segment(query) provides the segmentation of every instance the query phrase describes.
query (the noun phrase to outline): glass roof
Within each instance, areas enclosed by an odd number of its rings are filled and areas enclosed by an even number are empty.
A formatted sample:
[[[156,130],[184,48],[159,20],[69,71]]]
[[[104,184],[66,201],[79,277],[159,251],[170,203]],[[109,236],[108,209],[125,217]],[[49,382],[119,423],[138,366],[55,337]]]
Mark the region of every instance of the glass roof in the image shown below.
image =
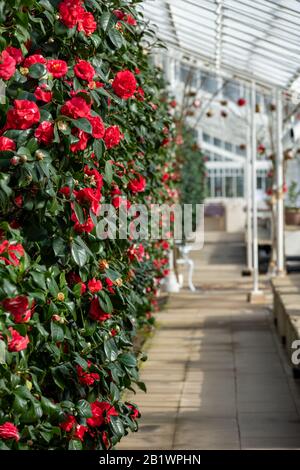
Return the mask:
[[[291,86],[300,75],[300,0],[162,0],[144,0],[144,14],[151,23],[157,26],[158,36],[173,50],[178,50],[193,57],[206,65],[214,67],[216,71],[230,72],[245,79],[254,80],[267,86],[276,86],[287,89]]]

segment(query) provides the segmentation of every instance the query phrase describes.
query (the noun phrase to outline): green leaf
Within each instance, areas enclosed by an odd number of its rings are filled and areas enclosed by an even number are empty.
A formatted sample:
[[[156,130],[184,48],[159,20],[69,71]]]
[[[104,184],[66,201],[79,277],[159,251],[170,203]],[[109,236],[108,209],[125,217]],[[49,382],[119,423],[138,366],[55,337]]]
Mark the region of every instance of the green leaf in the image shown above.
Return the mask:
[[[105,168],[105,179],[108,184],[111,184],[113,178],[112,163],[110,161],[106,161]]]
[[[123,424],[119,416],[111,416],[110,425],[111,428],[114,434],[119,438],[121,438],[124,434],[125,433]]]
[[[51,322],[51,335],[54,342],[62,342],[64,339],[64,331],[62,327],[57,323],[55,322]]]
[[[92,417],[91,407],[89,402],[83,399],[78,402],[77,407],[78,412],[79,416],[86,418],[88,418]]]
[[[105,149],[103,140],[97,139],[95,139],[93,145],[93,147],[97,160],[100,160],[102,157]]]
[[[116,346],[115,341],[112,339],[110,339],[104,342],[104,351],[108,360],[111,362],[115,361],[117,359],[118,355],[118,350]]]
[[[46,414],[50,416],[56,415],[58,414],[60,410],[58,406],[53,403],[52,401],[47,398],[43,396],[41,399],[41,405],[44,412]]]
[[[82,208],[77,201],[74,201],[74,210],[77,218],[80,224],[83,224],[85,221],[84,214]]]
[[[32,78],[37,79],[39,79],[44,76],[47,72],[47,70],[44,64],[38,63],[34,63],[29,69],[29,74]]]
[[[81,246],[74,242],[73,242],[71,246],[71,251],[72,257],[75,262],[79,267],[83,267],[87,261],[88,256],[86,250]]]
[[[120,398],[120,393],[118,387],[113,383],[115,382],[111,382],[110,386],[110,390],[111,400],[114,402],[118,401]]]
[[[45,8],[45,10],[46,10],[52,13],[54,12],[54,9],[49,0],[40,0],[39,3],[39,4]]]
[[[84,118],[81,118],[74,120],[72,118],[71,122],[72,122],[74,126],[83,131],[90,134],[92,133],[92,126],[88,119]]]
[[[115,21],[112,20],[112,16],[115,17],[109,12],[104,12],[101,17],[100,20],[100,25],[102,29],[106,32],[112,27],[115,22]],[[115,16],[116,20],[118,19]]]
[[[68,450],[73,450],[77,451],[82,450],[82,444],[80,440],[77,440],[73,439],[69,441]]]
[[[113,28],[108,32],[108,36],[111,41],[116,48],[116,49],[120,49],[123,45],[123,37],[122,35],[117,29]]]
[[[47,289],[45,281],[45,277],[43,273],[35,272],[36,271],[31,271],[30,274],[34,281],[36,285],[40,287],[45,290]]]
[[[99,294],[99,302],[102,310],[107,313],[112,313],[113,309],[113,306],[109,296],[108,296],[106,292],[102,291],[100,291]]]
[[[118,358],[120,362],[129,367],[136,367],[137,363],[136,357],[132,354],[128,353],[124,353],[120,355],[119,354]]]

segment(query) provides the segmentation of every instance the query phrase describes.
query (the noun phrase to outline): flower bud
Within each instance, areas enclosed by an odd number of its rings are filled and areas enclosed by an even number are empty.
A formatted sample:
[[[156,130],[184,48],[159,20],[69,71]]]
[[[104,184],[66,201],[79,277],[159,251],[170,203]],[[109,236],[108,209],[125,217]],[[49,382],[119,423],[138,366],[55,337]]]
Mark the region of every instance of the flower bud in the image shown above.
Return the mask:
[[[109,268],[109,262],[108,264],[107,260],[103,259],[104,260],[100,260],[98,264],[100,270],[104,271]]]
[[[37,150],[35,153],[36,159],[40,161],[42,161],[43,160],[45,156],[44,152],[40,151],[42,150]]]
[[[30,70],[26,67],[20,67],[19,71],[20,71],[21,74],[25,76],[28,75],[29,71]]]
[[[20,158],[17,156],[15,156],[10,159],[10,164],[14,166],[18,165],[20,162]]]
[[[59,130],[64,131],[66,131],[68,129],[68,125],[66,121],[61,120],[57,122],[57,126]]]
[[[65,296],[64,293],[60,292],[57,294],[57,300],[59,301],[63,301],[65,300]]]
[[[28,159],[26,155],[21,155],[20,158],[20,162],[22,163],[26,163]]]
[[[123,282],[121,278],[117,278],[114,282],[114,283],[117,287],[121,287],[123,284]]]

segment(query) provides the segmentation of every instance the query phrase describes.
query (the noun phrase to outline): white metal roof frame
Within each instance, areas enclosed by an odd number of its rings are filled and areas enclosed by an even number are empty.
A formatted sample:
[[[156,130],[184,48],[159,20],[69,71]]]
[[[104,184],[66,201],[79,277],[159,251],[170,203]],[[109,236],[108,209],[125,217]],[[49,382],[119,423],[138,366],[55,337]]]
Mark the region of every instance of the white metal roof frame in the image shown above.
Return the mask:
[[[204,65],[212,67],[217,73],[227,72],[246,80],[254,80],[258,83],[270,88],[275,87],[288,90],[300,75],[300,0],[295,0],[144,0],[144,13],[146,17],[152,24],[156,24],[159,38],[172,48],[203,62]]]

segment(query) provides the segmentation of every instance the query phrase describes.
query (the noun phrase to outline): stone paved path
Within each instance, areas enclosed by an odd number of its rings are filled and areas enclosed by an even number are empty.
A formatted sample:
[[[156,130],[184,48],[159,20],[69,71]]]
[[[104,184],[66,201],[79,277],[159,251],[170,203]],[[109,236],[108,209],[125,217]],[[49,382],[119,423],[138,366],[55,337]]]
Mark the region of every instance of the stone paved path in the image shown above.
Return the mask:
[[[139,392],[131,399],[139,405],[142,413],[140,431],[124,439],[117,449],[254,449],[300,449],[300,384],[294,381],[272,326],[269,306],[271,302],[270,292],[265,306],[250,306],[245,299],[250,287],[249,278],[240,277],[243,261],[244,250],[240,240],[235,237],[219,238],[215,236],[208,237],[204,250],[194,255],[197,266],[195,277],[197,287],[203,289],[194,294],[185,289],[180,294],[172,295],[166,310],[158,315],[159,328],[150,343],[147,361],[142,369],[142,379],[147,383],[148,393]]]

